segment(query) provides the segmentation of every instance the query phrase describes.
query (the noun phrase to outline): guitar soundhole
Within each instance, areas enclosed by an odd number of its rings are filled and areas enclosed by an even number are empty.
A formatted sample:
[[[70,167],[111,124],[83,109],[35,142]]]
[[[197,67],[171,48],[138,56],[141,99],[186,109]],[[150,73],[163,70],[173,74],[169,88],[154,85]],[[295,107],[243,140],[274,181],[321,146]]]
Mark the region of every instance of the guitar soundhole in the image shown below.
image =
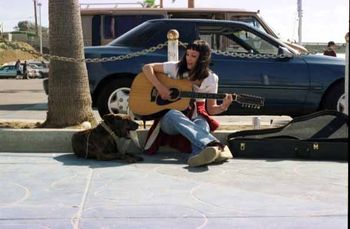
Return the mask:
[[[172,88],[170,89],[171,93],[171,98],[168,100],[166,100],[162,99],[158,94],[156,100],[156,104],[161,106],[164,105],[170,104],[175,102],[179,100],[180,100],[179,94],[180,94],[179,90],[175,88]]]

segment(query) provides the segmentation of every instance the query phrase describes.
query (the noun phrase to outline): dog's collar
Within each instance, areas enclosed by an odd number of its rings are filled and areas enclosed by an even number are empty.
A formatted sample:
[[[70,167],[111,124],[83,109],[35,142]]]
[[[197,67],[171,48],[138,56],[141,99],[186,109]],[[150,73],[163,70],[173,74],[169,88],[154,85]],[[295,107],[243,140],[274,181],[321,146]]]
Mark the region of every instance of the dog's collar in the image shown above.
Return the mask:
[[[118,139],[117,135],[113,132],[111,128],[104,122],[104,121],[100,123],[103,128],[110,134],[116,143],[117,143]]]
[[[120,146],[121,144],[117,142],[119,142],[121,138],[117,136],[107,124],[103,121],[100,123],[103,128],[111,135],[116,144],[118,148],[118,151],[124,154],[126,153],[128,146],[130,142],[130,139],[127,139],[127,141],[123,143],[121,148]]]

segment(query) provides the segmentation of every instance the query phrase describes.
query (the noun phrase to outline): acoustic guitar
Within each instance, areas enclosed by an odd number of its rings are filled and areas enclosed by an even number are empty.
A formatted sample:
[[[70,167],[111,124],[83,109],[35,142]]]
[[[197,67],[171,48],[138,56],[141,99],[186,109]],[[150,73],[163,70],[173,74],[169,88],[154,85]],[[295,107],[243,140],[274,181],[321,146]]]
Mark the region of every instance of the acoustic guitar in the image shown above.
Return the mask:
[[[131,86],[129,97],[129,109],[136,115],[146,117],[150,119],[161,116],[161,114],[170,109],[175,109],[181,111],[186,110],[189,106],[192,99],[196,98],[217,99],[221,100],[225,98],[225,94],[215,93],[198,93],[192,91],[192,83],[186,79],[173,79],[161,73],[157,73],[157,77],[161,83],[162,83],[171,89],[171,97],[169,100],[165,100],[160,97],[156,89],[143,73],[139,73],[134,80]],[[233,101],[238,103],[245,107],[256,109],[260,109],[260,107],[264,106],[264,98],[256,96],[232,93]]]

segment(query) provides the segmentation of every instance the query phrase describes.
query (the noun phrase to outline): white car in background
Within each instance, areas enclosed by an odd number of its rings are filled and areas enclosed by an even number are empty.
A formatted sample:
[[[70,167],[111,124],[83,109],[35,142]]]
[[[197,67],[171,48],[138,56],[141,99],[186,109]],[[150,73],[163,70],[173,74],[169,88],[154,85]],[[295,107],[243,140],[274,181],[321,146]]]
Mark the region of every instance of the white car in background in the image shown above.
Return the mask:
[[[27,62],[27,76],[32,79],[37,78],[42,78],[41,75],[40,71],[38,66],[34,64],[28,64]]]
[[[33,68],[38,70],[40,74],[36,77],[39,78],[47,78],[49,75],[49,62],[39,61],[34,61],[30,60],[26,62],[28,63],[28,64],[32,66],[33,66]]]

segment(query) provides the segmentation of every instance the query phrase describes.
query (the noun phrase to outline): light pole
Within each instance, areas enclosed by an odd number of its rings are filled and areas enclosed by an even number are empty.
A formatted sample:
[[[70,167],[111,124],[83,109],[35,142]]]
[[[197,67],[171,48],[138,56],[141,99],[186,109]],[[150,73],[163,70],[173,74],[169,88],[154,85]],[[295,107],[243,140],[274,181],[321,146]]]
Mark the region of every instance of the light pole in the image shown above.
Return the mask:
[[[303,14],[302,9],[302,0],[298,0],[297,2],[298,16],[299,21],[298,30],[298,44],[300,44],[301,46],[302,40],[302,18]]]
[[[42,49],[42,32],[41,17],[41,4],[42,6],[41,2],[38,2],[37,4],[39,8],[39,34],[40,50],[40,54],[43,54]]]
[[[35,0],[33,0],[34,6],[34,10],[35,24],[35,32],[38,37],[38,32],[37,17],[37,1]]]

